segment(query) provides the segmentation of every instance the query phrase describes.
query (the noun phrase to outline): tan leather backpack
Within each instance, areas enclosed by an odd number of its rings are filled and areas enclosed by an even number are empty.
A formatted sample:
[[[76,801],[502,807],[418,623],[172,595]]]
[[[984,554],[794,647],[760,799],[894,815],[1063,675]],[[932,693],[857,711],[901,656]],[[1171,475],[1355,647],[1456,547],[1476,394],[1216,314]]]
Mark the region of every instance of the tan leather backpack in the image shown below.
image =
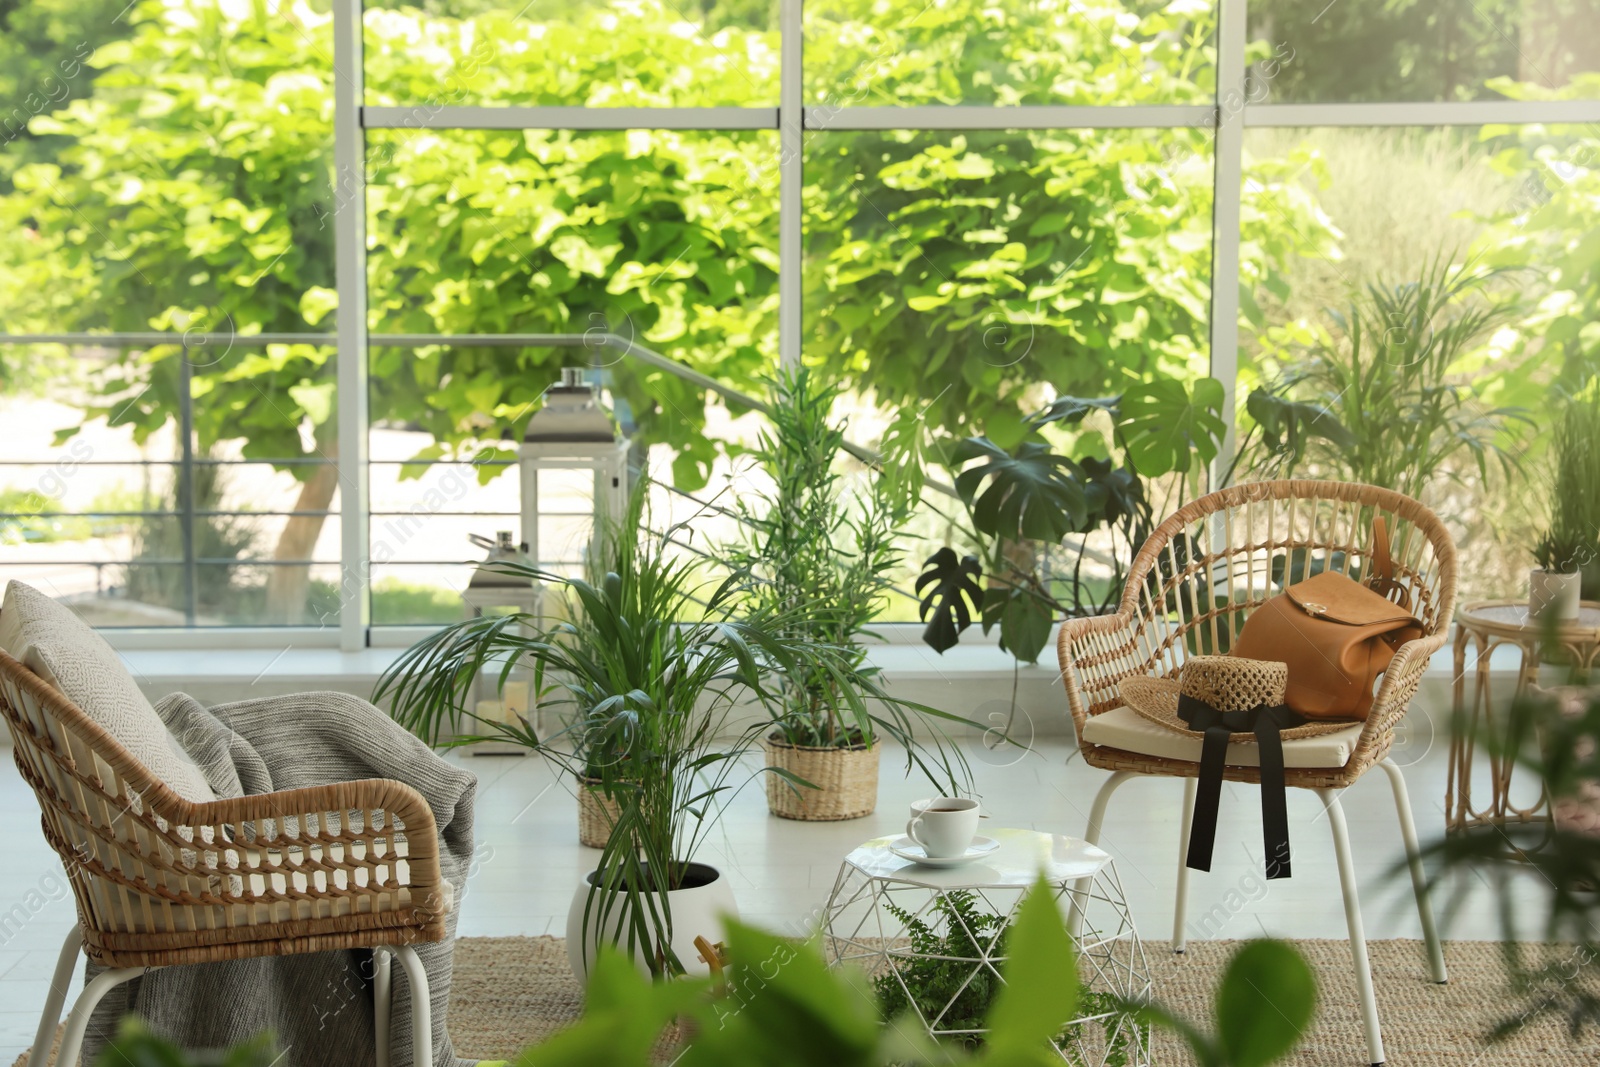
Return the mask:
[[[1423,625],[1410,611],[1408,590],[1394,580],[1394,569],[1384,520],[1375,519],[1366,579],[1359,583],[1341,572],[1325,571],[1290,586],[1255,609],[1231,648],[1230,655],[1286,663],[1289,670],[1285,702],[1293,711],[1310,720],[1365,720],[1374,698],[1376,682],[1402,644],[1422,636]]]

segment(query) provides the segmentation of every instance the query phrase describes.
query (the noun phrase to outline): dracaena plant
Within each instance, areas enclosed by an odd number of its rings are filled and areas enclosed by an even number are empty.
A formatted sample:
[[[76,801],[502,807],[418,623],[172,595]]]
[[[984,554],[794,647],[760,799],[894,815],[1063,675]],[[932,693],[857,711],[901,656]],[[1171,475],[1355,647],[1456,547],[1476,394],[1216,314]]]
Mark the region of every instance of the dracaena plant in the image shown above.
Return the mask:
[[[865,662],[870,623],[883,611],[901,555],[897,542],[911,511],[910,500],[894,492],[891,481],[870,468],[858,479],[846,479],[839,466],[846,443],[844,422],[832,416],[842,387],[822,380],[808,367],[781,372],[773,384],[768,425],[751,454],[770,484],[736,502],[745,536],[724,554],[734,567],[749,571],[755,579],[749,604],[760,612],[777,612],[807,604],[803,620],[807,639],[847,650],[852,668],[865,677],[875,673]],[[815,673],[785,680],[780,715],[773,721],[777,735],[788,744],[821,747],[871,745],[881,731],[910,747],[917,744],[910,722],[893,707],[886,716],[857,716],[830,676]]]
[[[1132,552],[1146,537],[1153,516],[1147,488],[1150,480],[1179,473],[1187,486],[1216,457],[1225,428],[1220,413],[1224,393],[1218,381],[1207,378],[1187,386],[1174,379],[1159,379],[1107,398],[1061,397],[1023,422],[1021,438],[1006,446],[982,435],[943,443],[943,454],[965,515],[955,520],[976,550],[963,555],[947,544],[930,557],[916,583],[926,643],[941,652],[953,646],[976,619],[985,633],[998,628],[1000,646],[1025,663],[1035,661],[1047,642],[1052,624],[1063,616],[1103,613],[1118,601]],[[1110,421],[1112,455],[1075,458],[1059,450],[1046,432],[1077,431],[1095,413]],[[1091,544],[1091,534],[1107,531],[1101,548]]]
[[[661,974],[683,970],[671,947],[670,891],[680,887],[700,846],[730,798],[749,779],[740,759],[756,745],[765,725],[735,714],[742,705],[754,703],[773,717],[781,713],[783,680],[804,676],[825,679],[850,717],[869,720],[869,702],[908,713],[944,714],[891,696],[861,670],[852,649],[812,638],[808,604],[772,605],[752,596],[749,575],[738,570],[718,581],[704,578],[694,557],[673,550],[680,528],[652,532],[645,503],[649,483],[640,482],[615,534],[625,546],[615,557],[616,567],[596,582],[549,573],[518,562],[496,562],[492,568],[567,594],[572,618],[554,623],[522,613],[476,618],[447,627],[409,648],[381,678],[373,699],[390,702],[393,717],[426,740],[457,744],[489,739],[523,744],[576,776],[588,776],[619,810],[608,842],[601,852],[585,916],[586,929],[617,929],[617,939]],[[483,670],[498,671],[502,683],[519,666],[530,670],[540,705],[566,712],[566,722],[543,735],[526,719],[507,724],[478,718],[467,708],[474,680]],[[937,744],[907,749],[907,768],[917,767],[941,790],[965,789],[971,776],[955,747]]]

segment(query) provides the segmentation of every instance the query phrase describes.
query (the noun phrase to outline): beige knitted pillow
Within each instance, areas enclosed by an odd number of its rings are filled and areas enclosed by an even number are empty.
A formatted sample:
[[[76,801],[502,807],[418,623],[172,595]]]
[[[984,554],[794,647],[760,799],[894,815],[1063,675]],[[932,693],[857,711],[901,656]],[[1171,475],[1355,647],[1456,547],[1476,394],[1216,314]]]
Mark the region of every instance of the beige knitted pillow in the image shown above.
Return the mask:
[[[193,802],[210,802],[217,797],[201,772],[166,727],[109,644],[74,612],[20,581],[9,582],[0,613],[0,638],[7,640],[4,650],[67,697],[149,769],[153,776],[182,797]]]

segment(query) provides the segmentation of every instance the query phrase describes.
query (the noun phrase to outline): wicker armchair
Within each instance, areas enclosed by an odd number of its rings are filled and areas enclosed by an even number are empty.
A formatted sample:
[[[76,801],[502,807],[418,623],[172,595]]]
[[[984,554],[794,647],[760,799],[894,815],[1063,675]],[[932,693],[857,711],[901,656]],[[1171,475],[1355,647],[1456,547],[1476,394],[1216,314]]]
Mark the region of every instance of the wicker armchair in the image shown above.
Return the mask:
[[[107,969],[87,984],[68,1017],[57,1058],[59,1067],[75,1064],[91,1013],[107,991],[153,968],[354,948],[373,948],[378,1067],[389,1064],[390,954],[398,958],[412,985],[414,1050],[417,1067],[432,1067],[432,1031],[427,976],[411,945],[444,940],[452,890],[441,878],[434,816],[417,791],[397,781],[370,780],[194,804],[179,797],[76,706],[4,652],[0,652],[0,707],[12,736],[17,767],[40,801],[44,835],[63,861],[75,898],[79,920],[63,946],[28,1067],[44,1066],[80,951]]]
[[[1135,775],[1186,778],[1173,937],[1174,951],[1184,951],[1188,872],[1184,864],[1199,772],[1200,743],[1149,724],[1142,730],[1118,696],[1118,681],[1137,675],[1176,676],[1187,655],[1229,648],[1250,610],[1281,590],[1286,564],[1318,566],[1349,573],[1363,569],[1374,517],[1385,516],[1391,535],[1396,579],[1408,590],[1413,611],[1424,623],[1424,636],[1401,646],[1384,676],[1365,724],[1328,738],[1285,742],[1286,784],[1316,791],[1327,810],[1338,864],[1371,1064],[1384,1061],[1347,827],[1338,795],[1374,766],[1382,767],[1391,782],[1434,981],[1447,981],[1442,951],[1429,905],[1410,804],[1401,770],[1388,756],[1394,735],[1432,655],[1443,646],[1456,603],[1457,563],[1453,541],[1435,514],[1417,502],[1392,491],[1364,485],[1316,481],[1276,481],[1237,485],[1195,500],[1159,525],[1134,559],[1117,613],[1065,622],[1057,645],[1063,680],[1083,756],[1090,765],[1114,772],[1101,786],[1091,810],[1085,837],[1097,843],[1108,800],[1117,788]],[[1257,767],[1234,764],[1237,755],[1254,764],[1253,745],[1230,746],[1227,780],[1259,784]]]

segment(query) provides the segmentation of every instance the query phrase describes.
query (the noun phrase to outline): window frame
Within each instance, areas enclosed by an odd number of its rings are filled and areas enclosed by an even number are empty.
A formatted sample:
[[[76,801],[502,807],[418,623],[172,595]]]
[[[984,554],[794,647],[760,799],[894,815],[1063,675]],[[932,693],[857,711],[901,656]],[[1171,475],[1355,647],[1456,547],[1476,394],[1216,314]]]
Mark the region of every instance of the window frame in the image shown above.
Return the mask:
[[[366,154],[367,130],[561,130],[579,132],[628,130],[777,130],[779,134],[779,354],[785,365],[799,362],[803,338],[803,212],[804,152],[809,134],[869,130],[1208,129],[1213,137],[1212,244],[1209,370],[1223,385],[1227,435],[1221,456],[1233,455],[1239,349],[1239,262],[1244,132],[1245,128],[1459,126],[1600,123],[1600,100],[1276,104],[1249,100],[1247,85],[1248,0],[1216,0],[1216,100],[1209,105],[913,106],[820,106],[804,104],[803,0],[782,0],[779,22],[781,64],[778,107],[637,108],[633,107],[366,105],[362,0],[334,0],[334,232],[339,303],[334,334],[292,335],[299,342],[332,340],[336,348],[338,418],[342,426],[360,426],[364,432],[340,434],[341,608],[337,630],[332,627],[245,627],[107,631],[114,644],[124,648],[162,648],[181,640],[191,647],[258,648],[282,645],[338,648],[348,653],[392,645],[427,632],[426,626],[372,626],[370,597],[369,339],[367,327]],[[0,335],[5,342],[112,344],[105,335],[74,334]]]

